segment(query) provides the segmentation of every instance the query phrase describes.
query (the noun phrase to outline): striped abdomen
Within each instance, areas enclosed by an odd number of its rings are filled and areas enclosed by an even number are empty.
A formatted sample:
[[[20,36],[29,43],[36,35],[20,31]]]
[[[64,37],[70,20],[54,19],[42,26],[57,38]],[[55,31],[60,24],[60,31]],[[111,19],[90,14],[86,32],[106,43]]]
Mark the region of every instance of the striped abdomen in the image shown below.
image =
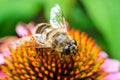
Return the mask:
[[[40,23],[42,24],[38,24],[35,28],[35,29],[34,33],[37,34],[43,34],[47,35],[52,29],[51,25],[47,23]]]
[[[37,34],[41,34],[45,36],[46,36],[46,40],[51,39],[58,33],[65,33],[65,31],[61,28],[53,28],[50,24],[46,23],[40,23],[42,24],[38,24],[35,28],[35,29],[34,33]]]

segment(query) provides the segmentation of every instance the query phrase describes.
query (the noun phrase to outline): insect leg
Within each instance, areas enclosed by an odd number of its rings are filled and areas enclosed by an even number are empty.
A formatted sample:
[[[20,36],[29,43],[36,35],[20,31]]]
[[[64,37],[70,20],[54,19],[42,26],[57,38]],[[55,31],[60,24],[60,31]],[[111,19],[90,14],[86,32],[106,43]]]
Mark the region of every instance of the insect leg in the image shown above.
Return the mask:
[[[48,54],[48,55],[55,52],[55,50],[51,50]]]
[[[36,60],[41,54],[42,50],[41,48],[36,48],[37,53],[35,57]]]

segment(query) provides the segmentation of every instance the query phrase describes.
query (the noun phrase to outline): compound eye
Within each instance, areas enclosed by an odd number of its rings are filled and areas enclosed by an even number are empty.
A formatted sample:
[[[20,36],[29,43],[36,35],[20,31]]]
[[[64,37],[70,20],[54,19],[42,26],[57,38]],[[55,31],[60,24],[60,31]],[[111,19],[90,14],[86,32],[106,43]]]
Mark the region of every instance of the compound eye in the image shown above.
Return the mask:
[[[66,45],[63,50],[63,54],[69,54],[70,52],[70,50],[69,45]]]
[[[64,49],[68,49],[69,47],[67,44],[64,48]]]
[[[74,44],[77,45],[77,44],[76,40],[71,40],[70,43],[70,45]]]

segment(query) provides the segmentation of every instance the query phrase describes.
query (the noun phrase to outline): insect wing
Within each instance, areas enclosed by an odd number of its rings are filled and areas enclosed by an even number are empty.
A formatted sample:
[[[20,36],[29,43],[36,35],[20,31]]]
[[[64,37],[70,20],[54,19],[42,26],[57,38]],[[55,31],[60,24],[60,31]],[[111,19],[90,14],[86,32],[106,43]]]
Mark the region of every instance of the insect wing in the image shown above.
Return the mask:
[[[34,38],[35,38],[36,45],[38,45],[38,48],[51,48],[51,46],[52,48],[51,43],[47,43],[46,40],[46,35],[44,34],[34,34]]]
[[[34,37],[36,42],[41,45],[44,45],[44,41],[46,41],[46,35],[44,34],[35,34],[33,35]]]
[[[18,47],[19,46],[23,44],[25,44],[26,47],[30,47],[33,48],[31,47],[38,48],[42,48],[40,47],[44,46],[44,40],[43,36],[39,36],[37,34],[33,35],[32,35],[21,38],[19,40],[15,41],[14,45],[15,43]],[[40,38],[40,39],[39,40],[39,38]]]
[[[65,20],[63,13],[59,5],[57,4],[51,9],[50,16],[50,24],[51,24],[53,28],[64,28],[62,29],[67,30],[67,26]]]
[[[39,36],[35,34],[34,35],[28,36],[24,38],[24,42],[25,41],[27,40],[28,44],[26,44],[26,47],[30,47],[39,48],[44,45],[43,42],[42,38],[39,37],[41,36]],[[41,41],[38,39],[39,38],[41,39]]]

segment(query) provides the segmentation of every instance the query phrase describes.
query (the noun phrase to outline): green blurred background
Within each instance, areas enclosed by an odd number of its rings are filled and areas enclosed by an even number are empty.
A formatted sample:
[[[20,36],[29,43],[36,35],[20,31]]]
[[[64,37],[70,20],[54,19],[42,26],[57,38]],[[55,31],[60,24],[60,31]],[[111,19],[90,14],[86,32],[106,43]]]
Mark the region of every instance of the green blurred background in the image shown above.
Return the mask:
[[[87,33],[96,40],[97,44],[101,46],[105,52],[106,51],[109,55],[111,57],[120,60],[120,55],[119,57],[120,51],[120,9],[120,0],[0,0],[0,38],[5,36],[16,35],[15,28],[17,23],[23,21],[21,22],[30,23],[28,22],[33,21],[37,24],[38,23],[45,22],[49,22],[49,19],[50,9],[54,4],[58,3],[61,7],[63,11],[65,17],[69,24],[72,28],[79,29]]]

